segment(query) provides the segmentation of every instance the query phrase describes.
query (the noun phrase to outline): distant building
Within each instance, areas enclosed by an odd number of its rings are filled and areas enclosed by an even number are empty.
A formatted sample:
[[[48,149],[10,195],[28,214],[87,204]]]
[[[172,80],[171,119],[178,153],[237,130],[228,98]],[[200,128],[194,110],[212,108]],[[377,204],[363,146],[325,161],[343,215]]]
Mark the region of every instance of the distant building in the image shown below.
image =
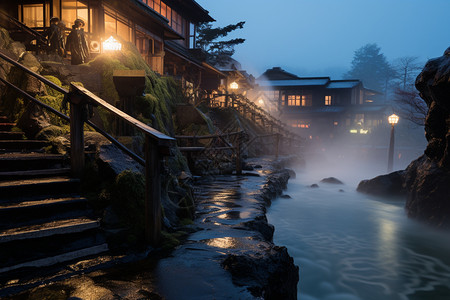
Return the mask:
[[[303,136],[311,138],[331,139],[339,135],[346,134],[364,135],[368,134],[385,120],[386,113],[388,106],[379,104],[379,92],[365,88],[360,80],[332,80],[328,77],[299,77],[278,67],[274,67],[265,71],[256,81],[260,88],[259,100],[270,112],[279,114],[282,120]]]
[[[82,19],[85,23],[84,31],[89,35],[90,52],[94,55],[102,51],[102,42],[110,36],[119,37],[124,40],[135,44],[142,56],[153,70],[159,74],[174,76],[191,83],[195,81],[200,82],[201,77],[223,78],[223,74],[213,67],[206,64],[196,55],[195,42],[195,33],[198,23],[214,21],[207,11],[194,0],[123,0],[119,1],[97,0],[19,0],[15,1],[1,1],[0,10],[8,15],[36,31],[42,32],[50,26],[50,17],[57,17],[64,21],[69,31],[75,19]],[[21,28],[13,21],[8,24],[12,33]],[[20,41],[31,41],[23,37]],[[21,32],[26,34],[27,30]]]

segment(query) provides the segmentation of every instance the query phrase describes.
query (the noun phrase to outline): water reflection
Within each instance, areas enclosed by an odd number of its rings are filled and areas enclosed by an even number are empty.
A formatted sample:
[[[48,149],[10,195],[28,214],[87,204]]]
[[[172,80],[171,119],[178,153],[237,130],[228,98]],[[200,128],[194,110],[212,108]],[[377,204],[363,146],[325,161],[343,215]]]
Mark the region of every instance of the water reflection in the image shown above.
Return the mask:
[[[250,241],[253,239],[250,237],[220,237],[222,238],[217,238],[202,240],[206,245],[213,247],[225,249],[236,249],[236,248],[240,249],[248,246],[248,241]]]
[[[275,243],[286,246],[300,268],[299,299],[313,300],[318,299],[362,299],[366,300],[429,299],[450,299],[450,241],[450,233],[438,233],[431,229],[407,219],[404,212],[403,203],[376,201],[353,191],[353,187],[346,187],[346,193],[339,193],[335,188],[322,186],[318,189],[310,189],[306,187],[311,181],[299,175],[296,180],[289,183],[288,192],[293,199],[286,201],[274,201],[268,212],[268,219],[276,228],[274,239]]]

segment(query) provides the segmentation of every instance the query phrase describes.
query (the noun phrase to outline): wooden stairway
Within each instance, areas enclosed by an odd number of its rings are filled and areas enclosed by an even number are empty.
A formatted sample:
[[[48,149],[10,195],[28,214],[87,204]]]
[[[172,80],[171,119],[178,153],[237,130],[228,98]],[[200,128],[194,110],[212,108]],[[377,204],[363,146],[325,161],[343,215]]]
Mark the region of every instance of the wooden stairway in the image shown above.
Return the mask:
[[[87,199],[79,195],[79,180],[68,177],[71,168],[67,168],[67,159],[64,155],[52,154],[46,154],[42,150],[48,143],[41,141],[23,140],[23,133],[10,131],[15,124],[8,122],[7,118],[0,116],[0,289],[13,279],[21,279],[26,274],[32,273],[43,267],[54,265],[107,251],[108,247],[100,230],[99,221],[94,218],[88,206]]]

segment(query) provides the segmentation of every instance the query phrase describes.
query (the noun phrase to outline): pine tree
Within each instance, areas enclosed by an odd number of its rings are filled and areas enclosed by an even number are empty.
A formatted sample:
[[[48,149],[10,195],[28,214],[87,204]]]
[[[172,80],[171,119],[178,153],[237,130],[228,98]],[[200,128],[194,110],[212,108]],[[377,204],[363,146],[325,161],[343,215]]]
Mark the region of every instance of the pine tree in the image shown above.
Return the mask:
[[[387,92],[389,86],[389,82],[395,77],[395,71],[388,62],[385,56],[381,52],[381,48],[377,46],[374,42],[373,44],[367,44],[355,51],[350,70],[343,76],[349,79],[358,79],[362,81],[365,87],[380,91]]]
[[[225,37],[230,33],[237,29],[242,29],[245,23],[244,21],[233,24],[223,27],[217,27],[213,28],[211,23],[204,23],[199,26],[197,30],[197,36],[196,41],[197,47],[202,49],[206,53],[208,62],[214,65],[218,65],[225,66],[230,60],[235,51],[234,47],[245,42],[246,39],[238,38],[227,40],[220,40]]]

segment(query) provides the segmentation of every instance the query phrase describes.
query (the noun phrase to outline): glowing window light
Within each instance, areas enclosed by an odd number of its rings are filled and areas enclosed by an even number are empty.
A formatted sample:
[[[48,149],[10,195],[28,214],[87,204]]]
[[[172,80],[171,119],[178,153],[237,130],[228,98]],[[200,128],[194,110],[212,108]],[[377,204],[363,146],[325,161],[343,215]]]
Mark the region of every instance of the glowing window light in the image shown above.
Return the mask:
[[[395,115],[397,114],[393,114],[389,116],[388,119],[389,124],[391,124],[393,126],[398,123],[399,119],[399,116]]]
[[[239,87],[238,83],[234,82],[233,81],[230,85],[230,89],[231,89],[235,90],[239,88]]]
[[[258,102],[260,105],[263,105],[264,103],[263,99],[259,99]]]
[[[122,47],[122,44],[111,36],[109,38],[102,42],[103,49],[105,51],[120,51]]]
[[[362,134],[366,134],[370,131],[368,130],[360,129],[359,133]]]
[[[350,132],[351,133],[356,134],[354,133],[358,133],[358,130],[356,129],[351,129]]]

